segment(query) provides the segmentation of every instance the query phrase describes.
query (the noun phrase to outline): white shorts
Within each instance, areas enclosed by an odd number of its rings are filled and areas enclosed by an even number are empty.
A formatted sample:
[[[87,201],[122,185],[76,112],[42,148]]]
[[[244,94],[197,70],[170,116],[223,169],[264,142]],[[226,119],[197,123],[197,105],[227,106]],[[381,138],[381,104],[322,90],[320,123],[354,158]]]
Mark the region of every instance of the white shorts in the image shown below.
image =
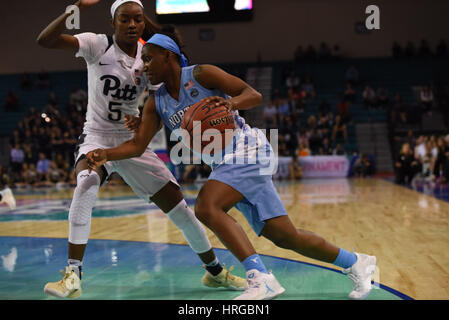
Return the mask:
[[[108,175],[114,172],[118,173],[123,179],[133,190],[139,197],[149,202],[151,197],[156,193],[170,181],[179,186],[178,182],[164,163],[148,146],[144,153],[139,157],[115,161],[107,161],[104,165]],[[124,142],[129,140],[133,136],[123,135],[105,136],[88,133],[83,133],[79,138],[75,151],[75,164],[79,160],[81,156],[86,154],[91,151],[99,148],[104,149],[118,146]]]

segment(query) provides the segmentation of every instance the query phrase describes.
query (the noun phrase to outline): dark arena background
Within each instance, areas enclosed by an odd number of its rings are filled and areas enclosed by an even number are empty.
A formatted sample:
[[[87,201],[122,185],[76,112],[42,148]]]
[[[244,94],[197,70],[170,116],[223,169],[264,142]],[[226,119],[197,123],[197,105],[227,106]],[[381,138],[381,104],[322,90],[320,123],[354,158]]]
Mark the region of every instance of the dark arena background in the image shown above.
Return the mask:
[[[312,231],[340,247],[377,256],[377,265],[372,281],[373,288],[366,300],[449,300],[449,290],[449,34],[449,1],[264,0],[238,1],[239,11],[225,1],[143,1],[144,11],[155,23],[173,23],[181,33],[190,64],[214,64],[245,81],[262,94],[263,104],[240,113],[252,127],[277,130],[278,168],[272,180],[295,228]],[[48,24],[64,12],[70,1],[28,0],[3,3],[1,26],[2,51],[0,62],[0,190],[12,192],[17,205],[11,208],[3,198],[0,210],[0,300],[57,300],[42,291],[47,282],[56,281],[67,262],[68,214],[76,182],[73,154],[85,120],[88,98],[86,62],[69,51],[45,49],[37,44],[36,38]],[[182,233],[155,204],[140,199],[118,174],[112,174],[101,188],[93,210],[90,235],[83,263],[83,294],[78,300],[187,300],[231,300],[240,293],[224,289],[212,289],[202,285],[203,264],[189,246]],[[275,300],[347,300],[353,285],[340,268],[278,247],[264,237],[258,237],[242,214],[235,207],[228,212],[244,229],[263,261],[287,291]],[[163,128],[149,144],[177,179],[188,205],[193,209],[199,190],[211,173],[206,165],[174,165],[170,159],[171,140]],[[103,0],[80,13],[78,28],[63,31],[69,34],[88,32],[112,35],[110,8],[113,1]],[[206,228],[209,239],[221,263],[234,267],[233,274],[245,278],[245,269],[212,231]],[[209,7],[206,12],[187,12],[183,3]],[[163,10],[167,4],[182,6],[179,13]],[[142,107],[147,94],[146,90],[139,102]]]

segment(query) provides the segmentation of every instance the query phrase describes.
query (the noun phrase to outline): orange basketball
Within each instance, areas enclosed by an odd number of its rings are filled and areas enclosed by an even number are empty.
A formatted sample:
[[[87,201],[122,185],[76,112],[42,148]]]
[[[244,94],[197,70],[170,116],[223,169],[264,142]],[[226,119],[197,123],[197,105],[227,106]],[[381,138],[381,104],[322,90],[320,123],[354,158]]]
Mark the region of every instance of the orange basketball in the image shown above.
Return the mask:
[[[215,102],[208,103],[204,101],[200,101],[189,108],[184,115],[181,124],[181,129],[185,129],[188,134],[188,138],[191,146],[195,147],[195,145],[201,148],[201,150],[194,150],[202,152],[205,146],[206,146],[213,142],[215,147],[215,150],[223,148],[231,141],[233,135],[233,131],[235,127],[233,115],[225,106],[216,106]],[[198,139],[196,144],[192,143],[196,139]]]

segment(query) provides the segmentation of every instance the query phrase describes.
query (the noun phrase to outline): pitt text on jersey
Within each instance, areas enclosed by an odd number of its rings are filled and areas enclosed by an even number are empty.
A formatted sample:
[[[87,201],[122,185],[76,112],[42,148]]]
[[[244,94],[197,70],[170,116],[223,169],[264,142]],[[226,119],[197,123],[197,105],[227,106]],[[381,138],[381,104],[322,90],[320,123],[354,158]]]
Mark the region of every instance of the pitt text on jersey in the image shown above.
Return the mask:
[[[100,80],[104,81],[103,95],[108,96],[110,92],[115,91],[114,93],[110,95],[112,98],[120,100],[129,101],[135,100],[137,96],[137,86],[131,86],[128,84],[125,85],[124,88],[120,88],[121,84],[120,79],[113,75],[103,75]]]

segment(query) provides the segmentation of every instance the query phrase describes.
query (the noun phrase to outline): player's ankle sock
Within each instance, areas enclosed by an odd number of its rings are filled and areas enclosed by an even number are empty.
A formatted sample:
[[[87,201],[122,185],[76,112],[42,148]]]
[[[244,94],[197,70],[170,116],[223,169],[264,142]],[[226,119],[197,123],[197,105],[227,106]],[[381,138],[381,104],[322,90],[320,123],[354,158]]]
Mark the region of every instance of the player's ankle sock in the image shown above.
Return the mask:
[[[338,255],[336,259],[333,263],[335,265],[346,269],[347,268],[351,267],[357,260],[357,256],[355,254],[343,249],[341,247]]]
[[[223,268],[219,262],[217,257],[213,261],[205,265],[206,270],[214,276],[218,275],[223,269]]]
[[[68,263],[72,268],[79,278],[81,281],[82,273],[82,262],[78,260],[74,259],[68,259]]]
[[[255,269],[263,273],[267,273],[268,275],[268,272],[265,267],[263,263],[258,254],[253,254],[245,259],[242,263],[246,271],[248,271],[252,269]]]

